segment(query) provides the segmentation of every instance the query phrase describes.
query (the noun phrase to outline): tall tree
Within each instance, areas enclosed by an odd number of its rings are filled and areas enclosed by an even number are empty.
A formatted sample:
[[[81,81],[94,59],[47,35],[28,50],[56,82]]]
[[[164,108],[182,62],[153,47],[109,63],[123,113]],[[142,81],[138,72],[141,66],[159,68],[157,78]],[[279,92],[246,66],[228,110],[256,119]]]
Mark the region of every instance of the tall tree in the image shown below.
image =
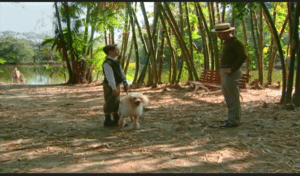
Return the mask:
[[[135,48],[136,64],[136,68],[133,82],[136,82],[139,70],[139,54],[138,49],[137,40],[135,32],[135,27],[134,23],[135,25],[133,18],[133,13],[134,13],[132,9],[131,4],[130,2],[127,2],[127,6],[130,19],[131,26],[132,32],[133,37],[132,37],[134,44]]]
[[[292,103],[292,93],[294,80],[294,76],[295,60],[297,51],[299,44],[299,6],[297,2],[287,2],[288,4],[288,13],[290,24],[289,28],[290,40],[290,61],[288,78],[287,91],[284,101],[285,104],[289,104]]]
[[[191,28],[190,24],[189,15],[188,5],[186,1],[185,4],[185,8],[186,16],[187,26],[187,30],[189,38],[189,48],[192,60],[194,58],[193,55],[193,41],[191,32]]]
[[[147,35],[148,33],[148,38],[150,42],[150,52],[152,56],[152,64],[154,65],[153,68],[152,73],[154,78],[154,82],[152,86],[155,87],[156,87],[158,82],[157,75],[156,58],[155,48],[153,39],[151,34],[150,27],[148,19],[145,8],[144,3],[145,2],[141,2],[141,6],[142,12],[144,19],[146,27]]]
[[[162,11],[167,18],[167,20],[171,27],[175,35],[177,40],[178,40],[178,44],[179,44],[184,56],[186,57],[186,60],[187,64],[191,70],[192,74],[193,72],[193,78],[194,76],[195,80],[198,80],[197,72],[196,71],[189,52],[187,48],[180,32],[178,28],[178,26],[169,7],[168,3],[164,3],[164,5],[166,12],[163,10]],[[162,6],[161,5],[159,6],[162,10],[163,9]]]
[[[253,43],[254,50],[256,58],[258,70],[260,70],[259,67],[259,53],[257,43],[257,35],[255,33],[255,25],[254,20],[255,22],[254,18],[255,18],[253,9],[252,8],[251,6],[250,9],[251,7],[250,12],[250,17],[251,31]],[[259,75],[258,76],[259,78]]]
[[[198,6],[199,5],[198,2],[194,2],[194,5],[198,21],[199,28],[198,26],[198,28],[201,36],[203,49],[204,61],[204,69],[209,69],[209,57],[208,44],[206,35],[206,31],[204,25],[204,23],[206,23],[203,17],[202,18],[202,14],[200,14]]]
[[[266,19],[272,35],[276,41],[277,47],[279,52],[281,64],[282,66],[282,83],[283,81],[282,88],[282,94],[280,102],[282,103],[284,102],[284,98],[286,93],[286,70],[285,66],[284,57],[282,49],[279,38],[279,36],[274,24],[274,21],[273,21],[268,9],[267,8],[264,2],[261,2],[261,4],[265,13],[267,17]]]
[[[170,83],[173,84],[174,84],[175,80],[176,80],[177,66],[175,59],[175,55],[173,45],[172,47],[172,43],[170,37],[170,33],[168,31],[165,21],[166,20],[162,14],[161,10],[160,12],[159,10],[159,15],[161,20],[162,26],[166,37],[169,50],[170,56],[170,68],[169,75]],[[171,79],[171,74],[174,77],[172,78]],[[171,71],[172,69],[173,71],[173,72]]]
[[[260,5],[259,25],[259,55],[258,62],[259,68],[258,66],[259,72],[258,70],[259,74],[259,81],[262,85],[263,83],[263,73],[264,69],[263,64],[264,63],[263,60],[263,17],[262,8]]]
[[[63,53],[63,58],[66,60],[67,64],[68,71],[69,75],[69,79],[67,83],[71,83],[71,79],[73,76],[73,74],[70,59],[69,61],[67,50],[68,50],[67,47],[66,43],[65,36],[63,33],[61,22],[61,19],[60,14],[58,9],[58,5],[57,2],[54,2],[55,10],[56,13],[55,14],[57,20],[56,29],[56,36],[57,50]]]
[[[295,88],[295,92],[293,98],[293,102],[298,108],[300,105],[300,51],[299,36],[297,35],[295,35],[297,30],[294,31],[294,35],[295,45],[297,46],[295,46],[297,53],[297,66],[296,77]],[[300,3],[298,2],[296,2],[295,13],[295,23],[294,25],[295,29],[296,29],[297,24],[299,24],[300,10]],[[298,49],[297,47],[298,45]]]
[[[248,37],[246,28],[245,19],[243,16],[241,22],[242,22],[242,26],[244,37],[244,42],[245,48],[248,48]],[[251,63],[249,55],[247,55],[247,61],[246,59],[247,67],[246,74],[248,74],[249,76],[250,70],[250,65]]]

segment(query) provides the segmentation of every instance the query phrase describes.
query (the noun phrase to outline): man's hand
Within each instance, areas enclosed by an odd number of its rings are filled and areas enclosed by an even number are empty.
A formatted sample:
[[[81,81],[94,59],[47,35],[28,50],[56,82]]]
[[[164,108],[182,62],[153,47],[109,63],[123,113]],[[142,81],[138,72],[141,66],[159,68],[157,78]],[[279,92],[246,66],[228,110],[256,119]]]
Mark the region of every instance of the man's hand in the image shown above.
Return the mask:
[[[117,90],[113,90],[112,92],[112,96],[117,96],[119,93],[119,91]]]
[[[225,71],[225,74],[229,76],[233,74],[232,73],[231,70],[227,70],[229,71]]]

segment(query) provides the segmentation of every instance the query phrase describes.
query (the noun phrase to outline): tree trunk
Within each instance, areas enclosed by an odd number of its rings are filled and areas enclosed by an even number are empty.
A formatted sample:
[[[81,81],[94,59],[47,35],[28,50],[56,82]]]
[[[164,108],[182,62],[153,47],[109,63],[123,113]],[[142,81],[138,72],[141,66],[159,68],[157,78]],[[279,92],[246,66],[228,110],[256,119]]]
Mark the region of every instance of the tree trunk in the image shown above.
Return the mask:
[[[176,68],[177,70],[175,58],[173,50],[173,48],[170,37],[171,35],[170,31],[171,31],[169,27],[169,33],[167,28],[166,25],[165,20],[166,20],[161,11],[159,11],[159,15],[161,20],[162,26],[166,37],[170,55],[170,60],[169,64],[170,62],[169,69],[169,82],[173,85],[176,79],[176,71],[177,73]],[[172,71],[173,69],[173,73],[172,75]],[[173,74],[173,79],[172,77]],[[175,76],[175,80],[174,79]]]
[[[177,80],[176,79],[175,85],[178,85],[180,81],[182,73],[184,62],[183,64],[183,59],[181,57],[176,57],[179,59],[177,59],[179,63],[180,61],[180,67],[179,68]]]
[[[295,60],[298,47],[299,43],[298,27],[299,23],[299,17],[295,18],[296,16],[296,11],[294,2],[287,2],[288,4],[288,13],[290,24],[289,28],[290,32],[290,61],[288,78],[287,89],[286,95],[284,101],[285,104],[292,103],[292,94],[293,88],[294,76]]]
[[[210,31],[210,34],[212,38],[212,42],[213,48],[211,48],[213,51],[213,53],[211,61],[211,69],[214,70],[219,70],[219,60],[218,51],[219,53],[218,49],[217,36],[212,34]],[[209,2],[211,3],[208,3],[209,8],[210,6],[211,12],[210,21],[211,25],[209,26],[211,26],[210,30],[213,30],[211,29],[215,28],[215,18],[213,2]]]
[[[267,79],[269,83],[272,83],[272,75],[274,64],[276,54],[278,50],[276,46],[276,42],[274,41],[276,41],[273,37],[272,35],[273,46],[272,44],[272,53],[270,52],[271,54],[269,64],[268,78]],[[279,38],[280,40],[282,36],[285,28],[288,21],[288,15],[287,15],[285,20],[282,26],[281,30],[279,34]],[[267,20],[267,17],[264,11],[265,20],[266,18]],[[275,15],[273,17],[275,22]],[[271,26],[268,23],[268,21],[266,20],[268,25]],[[275,12],[275,9],[274,10]]]
[[[133,48],[134,43],[132,39],[131,42],[129,52],[127,58],[126,65],[125,66],[124,73],[126,76],[130,62],[131,55]]]
[[[274,38],[271,37],[271,41],[269,49],[269,65],[268,70],[267,83],[268,85],[272,84],[272,72],[274,65],[275,55],[273,55],[275,48]],[[276,21],[276,5],[273,10],[273,20]],[[265,14],[264,12],[264,17],[266,18]]]
[[[183,12],[182,2],[179,2],[179,14],[178,12],[179,19],[178,24],[179,22],[179,28],[181,35],[182,38],[184,34],[184,27]],[[193,74],[191,70],[190,65],[191,64],[187,63],[188,75],[188,80],[193,80]],[[188,61],[185,55],[182,53],[185,62],[189,62]],[[171,31],[170,34],[171,36]]]
[[[259,82],[260,82],[262,86],[263,84],[263,75],[264,69],[263,62],[264,64],[263,59],[263,20],[262,16],[263,16],[262,12],[262,8],[260,5],[259,25],[259,55],[260,53],[259,57],[258,62],[259,60]]]
[[[253,41],[253,45],[256,58],[257,64],[258,68],[259,66],[258,62],[259,58],[259,55],[257,45],[254,27],[254,21],[253,12],[254,11],[250,10],[250,16],[251,32]],[[259,71],[259,68],[258,69]]]
[[[84,37],[83,41],[84,39],[84,45],[82,54],[85,55],[87,50],[88,32],[88,26],[90,19],[91,6],[89,5],[87,8],[87,12],[86,19],[85,24],[86,22],[85,26]]]
[[[115,44],[114,39],[114,28],[112,28],[111,31],[111,44],[114,45]]]
[[[192,61],[194,64],[193,57],[194,59],[193,54],[193,42],[192,38],[191,29],[189,17],[189,12],[187,2],[185,2],[185,6],[186,18],[188,30],[186,31],[188,31],[189,41],[189,47],[192,60]]]
[[[69,79],[68,79],[67,83],[70,83],[71,81],[72,76],[73,78],[73,74],[71,64],[69,58],[68,58],[66,41],[64,40],[64,36],[63,34],[61,22],[58,8],[57,3],[58,2],[54,2],[56,15],[58,24],[58,28],[59,34],[58,39],[58,43],[61,43],[62,48],[63,58],[66,60],[67,64],[68,71],[69,75]]]
[[[296,35],[295,41],[296,43],[294,44],[298,45],[297,54],[297,66],[296,77],[295,88],[295,92],[292,100],[296,107],[299,107],[300,105],[300,50],[299,37],[300,36]],[[299,25],[300,9],[300,3],[298,2],[296,2],[295,18],[296,22],[295,27],[296,28],[297,24],[296,26],[297,22]]]
[[[226,6],[226,2],[223,2],[222,5],[223,5],[222,8],[223,6],[222,11],[222,22],[225,22],[225,18]]]
[[[260,37],[258,30],[259,26],[258,28],[257,16],[255,10],[252,10],[252,11],[251,15],[252,13],[253,27],[253,33],[255,37],[255,38],[252,39],[255,40],[254,47],[256,44],[256,54],[257,60],[256,65],[257,63],[258,77],[259,82],[262,86],[261,68],[260,59],[260,40],[259,35]]]
[[[220,11],[219,4],[219,2],[215,2],[215,7],[217,11],[217,15],[218,23],[222,23]]]
[[[184,31],[183,15],[183,13],[182,2],[179,2],[179,25],[180,23],[179,29],[181,33],[181,37],[183,37]],[[188,80],[193,80],[193,75],[190,67],[191,67],[189,63],[187,63],[188,74],[189,76],[188,75]],[[182,54],[185,59],[186,62],[188,62],[187,59],[188,58],[183,55],[185,54]],[[171,48],[170,51],[172,51]]]
[[[138,49],[137,40],[135,32],[135,28],[133,18],[133,12],[130,2],[125,3],[127,4],[128,11],[130,19],[131,26],[132,32],[132,36],[133,34],[132,38],[134,43],[135,48],[136,64],[136,68],[133,82],[136,82],[139,70],[139,54]]]
[[[242,19],[242,26],[244,37],[244,41],[245,47],[247,50],[248,46],[248,38],[246,28],[244,17]],[[246,74],[248,74],[249,76],[250,70],[250,63],[251,65],[250,57],[251,56],[247,55],[247,61],[246,59],[247,67]]]
[[[141,2],[141,7],[145,23],[146,27],[147,35],[148,33],[148,38],[150,42],[150,52],[152,56],[152,65],[153,69],[151,73],[152,73],[154,78],[154,82],[152,86],[152,87],[156,87],[157,85],[158,80],[157,77],[157,67],[156,60],[155,55],[156,57],[155,51],[155,47],[153,39],[151,34],[150,27],[147,16],[144,4],[144,2]],[[155,22],[155,19],[154,20]]]
[[[107,30],[104,31],[105,41],[105,45],[108,45],[107,34]]]
[[[121,67],[124,68],[125,60],[126,53],[127,49],[128,40],[129,36],[130,25],[128,25],[129,21],[128,16],[129,15],[128,12],[128,7],[125,12],[125,22],[123,32],[122,43],[121,47],[120,60]]]
[[[214,57],[213,47],[213,43],[211,42],[213,42],[212,38],[214,38],[211,36],[216,34],[212,34],[209,30],[205,19],[200,5],[198,4],[200,3],[196,3],[199,11],[199,13],[202,19],[206,33],[208,38],[207,39],[208,43],[207,41],[209,47],[208,48],[208,49],[210,53],[210,59],[213,59]],[[207,61],[206,69],[210,69],[209,65],[209,61]]]
[[[149,62],[148,67],[148,78],[146,86],[152,86],[153,84],[153,77],[151,73],[152,73],[152,68],[151,64],[152,66],[151,62]]]
[[[231,24],[234,28],[235,27],[235,23],[234,12],[234,7],[235,9],[234,5],[230,6],[232,7],[231,20]],[[234,32],[236,31],[232,31],[233,36],[234,34]]]
[[[191,62],[192,62],[192,60],[187,48],[180,32],[177,27],[176,22],[167,3],[164,3],[166,10],[168,14],[165,14],[166,17],[170,19],[167,21],[171,24],[170,25],[172,28],[180,46],[180,47],[182,50],[187,59],[186,59],[188,64],[190,65],[191,71],[193,74],[193,78],[194,76],[195,80],[198,80],[198,77],[195,68]],[[165,13],[167,13],[163,11],[163,9],[162,12]],[[161,7],[160,5],[161,9],[162,9],[162,5]]]
[[[282,49],[280,42],[280,41],[277,30],[276,29],[274,23],[268,10],[266,6],[263,2],[261,2],[263,9],[267,17],[266,19],[268,20],[269,27],[272,35],[276,40],[276,42],[280,57],[282,68],[282,83],[283,81],[282,88],[282,94],[281,98],[280,103],[283,103],[286,91],[286,70],[284,61],[284,57]]]
[[[68,49],[69,47],[72,63],[72,68],[73,76],[70,83],[73,84],[83,83],[85,82],[85,78],[83,76],[82,71],[80,67],[79,61],[75,59],[75,52],[73,48],[73,41],[71,31],[71,22],[69,13],[69,9],[68,2],[64,2],[64,6],[67,13],[66,14],[67,27],[68,45]]]
[[[147,57],[146,63],[145,64],[139,76],[138,75],[137,83],[143,83],[145,78],[148,65],[150,61],[150,58],[151,54],[148,49],[147,46],[146,42],[145,41],[144,35],[142,33],[141,28],[139,24],[138,20],[135,13],[133,13],[134,19],[135,17],[135,22],[138,28],[138,30],[140,37],[141,40],[145,51],[148,56]],[[133,83],[135,83],[134,81]]]
[[[159,54],[158,58],[159,60],[158,75],[158,84],[162,84],[162,78],[161,80],[163,66],[164,50],[164,43],[165,39],[164,41],[166,30],[163,26],[163,29],[161,31],[161,42]],[[162,12],[159,12],[160,17],[161,16],[160,13]],[[163,19],[161,18],[160,18],[161,20]]]
[[[198,6],[197,7],[198,2],[194,2],[194,5],[198,21],[199,26],[198,30],[199,29],[201,36],[203,47],[204,63],[204,69],[208,69],[209,67],[208,68],[209,62],[208,64],[209,60],[208,45],[207,39],[206,41],[206,33],[204,27],[203,20],[200,14]]]

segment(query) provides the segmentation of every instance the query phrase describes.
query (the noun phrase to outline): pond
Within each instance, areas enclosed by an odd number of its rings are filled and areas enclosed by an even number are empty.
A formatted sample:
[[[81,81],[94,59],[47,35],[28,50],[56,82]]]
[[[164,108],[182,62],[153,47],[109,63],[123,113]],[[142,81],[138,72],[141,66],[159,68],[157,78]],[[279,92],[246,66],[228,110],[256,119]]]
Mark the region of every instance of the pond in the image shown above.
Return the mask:
[[[38,85],[53,84],[59,84],[67,82],[69,77],[68,72],[66,66],[61,66],[53,65],[49,68],[45,65],[36,65],[32,66],[24,65],[0,65],[0,81],[6,83],[11,83],[11,78],[10,76],[13,69],[17,67],[24,76],[26,80],[26,84]],[[274,70],[272,74],[273,82],[281,81],[281,70]],[[126,76],[130,83],[133,79],[135,70],[131,67]],[[168,82],[169,70],[164,69],[162,76],[162,82]],[[258,75],[257,71],[251,71],[250,76],[250,82],[257,79]],[[103,75],[100,73],[98,78],[94,72],[93,77],[93,81],[103,79]],[[187,71],[185,71],[182,77],[181,82],[185,83],[187,79]],[[264,82],[268,81],[267,80],[267,70],[264,71]],[[145,83],[148,77],[146,74]]]
[[[38,85],[53,84],[59,84],[67,82],[67,81],[69,77],[68,72],[66,67],[62,66],[56,66],[58,65],[51,66],[47,70],[46,65],[33,65],[35,66],[29,65],[31,66],[25,65],[0,65],[0,81],[6,83],[11,83],[11,73],[15,67],[17,67],[19,71],[23,74],[26,80],[26,84]]]

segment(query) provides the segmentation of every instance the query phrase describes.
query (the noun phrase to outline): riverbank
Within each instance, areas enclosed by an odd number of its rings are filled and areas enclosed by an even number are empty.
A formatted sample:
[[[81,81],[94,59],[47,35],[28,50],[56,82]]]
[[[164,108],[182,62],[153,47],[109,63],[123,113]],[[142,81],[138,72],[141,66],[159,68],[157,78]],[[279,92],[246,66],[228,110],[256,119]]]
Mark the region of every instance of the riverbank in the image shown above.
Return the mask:
[[[4,64],[2,65],[51,65],[62,66],[66,65],[66,62],[65,62],[49,61],[47,62],[34,62],[36,63],[32,62],[17,62],[19,63],[13,62],[7,62]]]

